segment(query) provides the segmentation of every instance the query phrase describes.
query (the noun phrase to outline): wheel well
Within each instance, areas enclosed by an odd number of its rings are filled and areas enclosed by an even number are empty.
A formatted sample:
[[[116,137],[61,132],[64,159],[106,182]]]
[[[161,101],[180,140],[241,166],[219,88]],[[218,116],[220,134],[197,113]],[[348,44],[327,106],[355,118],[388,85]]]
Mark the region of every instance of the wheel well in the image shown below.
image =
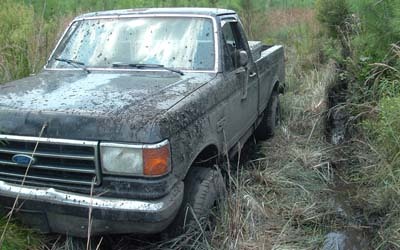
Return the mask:
[[[279,81],[276,81],[274,84],[273,91],[271,92],[278,92],[279,90],[279,84],[280,86]]]
[[[195,160],[194,160],[192,165],[195,166],[212,167],[213,165],[218,163],[219,153],[217,146],[213,145],[209,145],[203,149],[198,155]]]
[[[278,82],[277,80],[274,84],[273,90],[272,92],[280,93],[283,94],[284,92],[284,85],[280,84],[279,80]]]

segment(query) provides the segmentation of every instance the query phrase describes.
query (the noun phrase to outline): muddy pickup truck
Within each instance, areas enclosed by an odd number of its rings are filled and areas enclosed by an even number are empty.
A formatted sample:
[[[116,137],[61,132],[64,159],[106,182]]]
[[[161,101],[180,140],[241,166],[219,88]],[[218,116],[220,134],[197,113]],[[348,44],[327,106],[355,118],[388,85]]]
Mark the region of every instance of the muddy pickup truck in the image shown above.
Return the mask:
[[[0,204],[4,213],[13,208],[13,215],[32,227],[44,232],[54,232],[85,237],[89,229],[92,235],[115,233],[158,233],[173,225],[181,225],[188,213],[205,216],[218,198],[224,184],[221,171],[215,166],[229,155],[235,155],[239,147],[253,134],[260,139],[271,137],[279,117],[279,95],[284,90],[284,52],[282,46],[268,46],[256,41],[248,41],[238,16],[234,11],[221,9],[193,8],[163,8],[159,9],[134,9],[98,12],[81,15],[73,20],[56,46],[42,72],[37,75],[0,85]]]

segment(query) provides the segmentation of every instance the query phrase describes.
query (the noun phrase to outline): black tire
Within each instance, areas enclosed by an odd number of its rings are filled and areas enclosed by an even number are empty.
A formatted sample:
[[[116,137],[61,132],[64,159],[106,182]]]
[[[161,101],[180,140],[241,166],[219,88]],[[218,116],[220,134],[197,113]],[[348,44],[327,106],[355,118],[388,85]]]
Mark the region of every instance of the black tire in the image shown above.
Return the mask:
[[[269,139],[269,138],[273,137],[275,128],[279,125],[281,117],[280,118],[281,111],[280,113],[280,108],[279,93],[275,92],[273,92],[266,108],[264,112],[262,120],[256,129],[255,134],[256,139],[263,140]]]
[[[212,220],[212,209],[219,206],[219,204],[225,196],[226,192],[225,183],[220,170],[214,168],[196,167],[192,167],[184,180],[185,186],[184,195],[182,205],[174,221],[168,229],[169,235],[174,236],[188,231],[192,229],[197,230],[201,225],[203,229],[208,226]]]

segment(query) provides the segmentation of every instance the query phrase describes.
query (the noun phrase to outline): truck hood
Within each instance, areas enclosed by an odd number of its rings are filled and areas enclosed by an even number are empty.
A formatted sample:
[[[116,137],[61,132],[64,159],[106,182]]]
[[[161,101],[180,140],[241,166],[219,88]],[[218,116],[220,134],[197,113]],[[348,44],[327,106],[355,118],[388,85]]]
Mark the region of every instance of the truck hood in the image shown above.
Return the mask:
[[[183,76],[169,72],[150,72],[146,71],[118,73],[114,72],[94,72],[90,74],[78,71],[45,71],[35,76],[8,83],[0,86],[0,133],[33,136],[38,136],[44,124],[46,128],[43,136],[49,137],[77,139],[152,142],[162,139],[166,135],[161,135],[158,128],[153,124],[156,117],[163,114],[195,90],[211,80],[216,74],[196,73],[188,73]]]

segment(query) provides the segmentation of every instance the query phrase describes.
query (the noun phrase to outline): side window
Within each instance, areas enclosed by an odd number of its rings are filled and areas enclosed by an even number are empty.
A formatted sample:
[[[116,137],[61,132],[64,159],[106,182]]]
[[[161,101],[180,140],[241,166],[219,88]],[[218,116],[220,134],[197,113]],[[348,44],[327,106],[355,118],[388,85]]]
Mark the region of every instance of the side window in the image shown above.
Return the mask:
[[[244,46],[238,30],[237,23],[233,22],[228,22],[223,25],[222,30],[223,39],[224,45],[224,57],[225,71],[232,71],[238,67],[237,62],[237,51],[241,49],[244,49]]]
[[[232,71],[235,69],[234,64],[234,52],[236,48],[236,45],[233,33],[231,26],[231,23],[225,23],[223,27],[222,26],[222,31],[224,46],[224,59],[225,71],[228,72]]]

